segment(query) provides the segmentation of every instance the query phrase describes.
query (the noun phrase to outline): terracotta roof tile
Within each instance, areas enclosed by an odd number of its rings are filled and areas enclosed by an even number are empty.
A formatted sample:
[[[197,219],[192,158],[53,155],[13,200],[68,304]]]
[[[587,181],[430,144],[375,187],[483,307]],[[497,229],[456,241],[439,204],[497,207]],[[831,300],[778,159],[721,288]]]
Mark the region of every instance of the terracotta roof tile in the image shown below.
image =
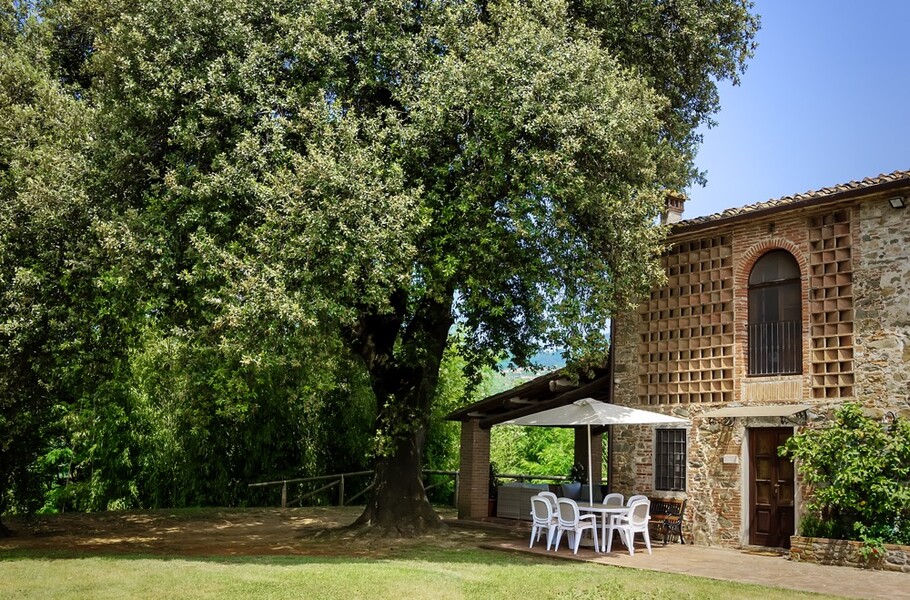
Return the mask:
[[[676,224],[676,228],[700,225],[735,217],[772,208],[805,201],[824,199],[839,193],[859,190],[905,179],[910,186],[910,171],[895,171],[888,174],[881,174],[876,177],[868,177],[860,181],[853,181],[802,193],[735,208],[731,208],[715,214],[683,220]]]

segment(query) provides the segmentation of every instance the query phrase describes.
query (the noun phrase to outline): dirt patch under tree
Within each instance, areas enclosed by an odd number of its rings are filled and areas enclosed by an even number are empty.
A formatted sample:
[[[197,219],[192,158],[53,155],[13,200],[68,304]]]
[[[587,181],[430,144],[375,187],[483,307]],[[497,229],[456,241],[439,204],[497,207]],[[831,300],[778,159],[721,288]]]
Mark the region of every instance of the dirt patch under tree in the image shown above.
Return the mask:
[[[3,519],[16,533],[14,537],[0,538],[0,551],[22,550],[73,551],[95,553],[137,553],[161,555],[218,556],[285,555],[386,557],[414,546],[433,546],[442,548],[475,547],[479,544],[513,537],[514,533],[450,527],[443,531],[419,538],[396,539],[365,537],[346,527],[360,515],[363,507],[307,507],[303,508],[197,509],[114,512],[57,515],[37,517],[28,522],[18,518]],[[445,519],[454,519],[454,512],[450,509],[440,511]]]

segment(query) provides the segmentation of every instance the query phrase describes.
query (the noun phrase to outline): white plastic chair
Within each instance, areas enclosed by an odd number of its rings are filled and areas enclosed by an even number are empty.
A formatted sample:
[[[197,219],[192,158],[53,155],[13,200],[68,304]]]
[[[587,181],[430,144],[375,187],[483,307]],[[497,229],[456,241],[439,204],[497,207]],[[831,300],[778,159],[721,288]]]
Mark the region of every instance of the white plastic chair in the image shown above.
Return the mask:
[[[606,545],[606,540],[612,537],[615,530],[615,522],[618,515],[612,514],[606,514],[603,522],[601,534],[602,538],[601,543]],[[620,493],[610,493],[605,496],[603,500],[603,505],[610,507],[625,507],[624,495]]]
[[[565,498],[558,498],[558,510],[556,542],[555,549],[558,550],[563,531],[569,534],[569,541],[570,545],[574,536],[574,553],[577,554],[582,534],[585,530],[591,529],[595,550],[599,552],[596,515],[590,514],[581,516],[577,503],[573,500]]]
[[[619,493],[610,493],[605,496],[603,500],[603,505],[606,506],[616,507],[620,507],[624,506],[624,498],[623,494]]]
[[[542,497],[548,498],[551,502],[553,509],[553,513],[555,517],[557,509],[558,502],[558,498],[556,494],[552,492],[548,491],[542,491],[537,494]]]
[[[648,526],[649,521],[650,501],[646,498],[634,501],[629,507],[628,516],[617,518],[612,526],[620,532],[620,537],[629,550],[630,555],[634,555],[634,539],[635,533],[641,532],[643,536],[649,554],[652,554]],[[607,551],[610,552],[612,544],[612,535],[607,541]]]
[[[531,505],[532,527],[529,548],[532,548],[535,542],[539,540],[541,534],[545,529],[547,532],[547,543],[546,548],[549,552],[551,546],[558,522],[556,514],[556,507],[551,501],[549,497],[539,494],[531,497]]]
[[[633,502],[635,502],[641,500],[647,500],[647,496],[643,495],[634,495],[629,497],[626,503],[626,506],[631,506]]]

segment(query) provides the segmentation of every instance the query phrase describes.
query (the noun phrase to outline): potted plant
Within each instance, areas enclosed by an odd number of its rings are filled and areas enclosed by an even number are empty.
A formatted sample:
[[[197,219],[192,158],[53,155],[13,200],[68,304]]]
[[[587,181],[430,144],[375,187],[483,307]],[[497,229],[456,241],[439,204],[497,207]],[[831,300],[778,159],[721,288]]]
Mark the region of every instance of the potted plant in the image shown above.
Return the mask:
[[[581,498],[582,487],[586,482],[586,469],[581,463],[576,462],[571,468],[566,479],[566,483],[561,485],[561,496],[577,500]]]
[[[489,478],[488,501],[488,516],[492,517],[496,515],[496,506],[498,494],[498,486],[502,484],[498,476],[498,468],[495,462],[490,461]]]
[[[579,462],[575,462],[572,466],[568,475],[568,479],[573,482],[586,483],[587,479],[586,474],[586,469],[584,465]]]

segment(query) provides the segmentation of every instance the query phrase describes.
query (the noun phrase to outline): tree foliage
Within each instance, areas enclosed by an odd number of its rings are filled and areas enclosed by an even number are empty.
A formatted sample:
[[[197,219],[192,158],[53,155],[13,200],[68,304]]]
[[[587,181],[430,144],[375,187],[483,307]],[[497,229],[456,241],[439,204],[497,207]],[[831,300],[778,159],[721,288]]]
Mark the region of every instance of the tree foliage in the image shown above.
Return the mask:
[[[4,53],[31,41],[32,55],[3,65],[14,89],[45,90],[2,99],[5,107],[28,107],[37,117],[38,128],[21,118],[5,131],[29,166],[4,155],[4,217],[16,227],[2,237],[3,351],[13,359],[2,371],[9,398],[28,396],[34,406],[57,407],[64,431],[55,441],[40,433],[55,469],[86,483],[83,506],[92,508],[141,502],[233,501],[244,479],[270,464],[291,465],[295,454],[309,460],[314,422],[349,427],[371,417],[377,486],[361,522],[403,532],[438,524],[418,480],[445,353],[455,343],[469,373],[508,351],[520,365],[542,344],[565,348],[568,358],[605,351],[605,318],[633,302],[657,280],[663,232],[654,223],[667,188],[681,189],[693,180],[698,127],[718,108],[715,81],[738,76],[750,54],[757,21],[745,0],[650,2],[549,0],[403,3],[387,0],[359,4],[334,0],[119,1],[59,0],[35,5],[17,3],[3,25]],[[26,222],[42,227],[35,248],[24,248]],[[31,197],[54,209],[50,220],[39,216]],[[32,191],[33,173],[59,179]],[[289,441],[278,441],[278,424],[287,424]]]
[[[3,6],[0,39],[0,163],[0,366],[0,514],[10,507],[30,508],[41,493],[37,458],[49,439],[53,437],[60,406],[71,401],[80,390],[97,390],[94,376],[105,379],[104,359],[95,360],[96,352],[104,354],[104,337],[116,338],[116,327],[100,309],[97,291],[86,278],[89,273],[102,274],[101,261],[106,250],[95,212],[80,182],[88,169],[83,152],[88,143],[88,109],[66,93],[50,74],[47,57],[38,39],[26,34],[27,11],[22,5]]]
[[[501,426],[491,433],[491,460],[495,461],[501,473],[518,473],[522,474],[568,476],[574,461],[574,430],[567,428],[545,428]]]
[[[821,428],[806,429],[789,439],[780,450],[781,455],[796,459],[800,473],[812,488],[808,509],[814,513],[814,518],[822,521],[829,536],[846,539],[861,539],[871,543],[910,543],[910,422],[899,417],[887,425],[866,416],[857,404],[846,404],[836,412],[834,419]]]

